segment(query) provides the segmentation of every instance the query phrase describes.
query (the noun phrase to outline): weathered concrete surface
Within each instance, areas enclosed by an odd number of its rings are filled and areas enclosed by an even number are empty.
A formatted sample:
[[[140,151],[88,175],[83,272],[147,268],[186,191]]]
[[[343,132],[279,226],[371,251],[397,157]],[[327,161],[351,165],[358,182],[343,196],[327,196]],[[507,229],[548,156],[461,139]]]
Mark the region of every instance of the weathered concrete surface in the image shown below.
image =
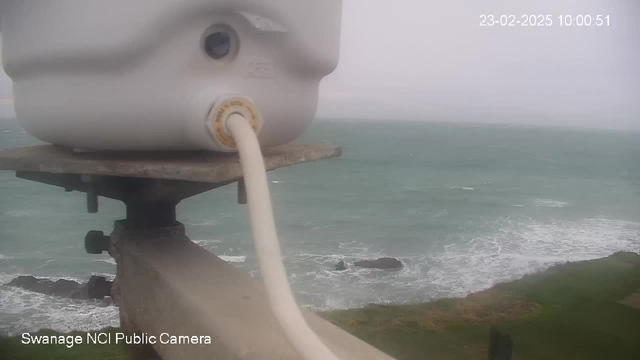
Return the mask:
[[[51,145],[34,146],[0,150],[0,170],[13,170],[27,172],[40,172],[62,174],[79,174],[178,180],[212,183],[233,183],[242,177],[242,171],[237,154],[205,152],[75,152],[70,149]],[[263,150],[266,170],[271,170],[311,161],[341,156],[341,148],[336,146],[288,144]]]
[[[120,305],[122,326],[132,331],[141,329],[148,334],[157,336],[162,332],[178,335],[197,336],[206,335],[211,336],[212,345],[153,345],[154,349],[163,359],[276,360],[300,360],[299,356],[282,333],[270,309],[262,283],[195,244],[184,235],[184,228],[180,224],[162,229],[130,229],[125,222],[118,222],[111,236],[114,256],[118,264],[118,272],[114,285],[114,300]],[[391,360],[393,359],[328,322],[311,313],[305,312],[305,317],[313,329],[341,360]]]

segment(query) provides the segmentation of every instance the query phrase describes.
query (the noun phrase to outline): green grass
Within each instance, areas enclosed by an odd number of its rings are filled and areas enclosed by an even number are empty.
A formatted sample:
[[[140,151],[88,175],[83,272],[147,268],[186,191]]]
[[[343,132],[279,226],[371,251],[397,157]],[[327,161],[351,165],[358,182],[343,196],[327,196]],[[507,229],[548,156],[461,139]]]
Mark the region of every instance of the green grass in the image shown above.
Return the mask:
[[[640,256],[632,253],[618,253],[606,258],[558,265],[540,273],[526,276],[518,280],[497,285],[490,289],[461,298],[440,299],[429,303],[410,305],[371,305],[364,308],[322,313],[323,317],[393,356],[399,360],[428,359],[487,359],[489,327],[493,324],[511,335],[514,342],[514,360],[556,359],[568,360],[611,359],[622,360],[640,359],[640,310],[619,303],[640,288]],[[82,345],[68,349],[62,346],[44,346],[22,345],[19,338],[0,338],[0,356],[11,360],[34,359],[125,359],[124,349],[115,345],[108,346]]]
[[[640,288],[640,256],[632,253],[618,253],[607,258],[559,265],[540,273],[526,276],[519,280],[497,285],[490,289],[463,298],[438,300],[430,303],[404,306],[370,306],[366,308],[325,313],[323,316],[344,329],[385,351],[399,360],[420,359],[487,359],[489,327],[493,324],[511,335],[514,343],[514,360],[557,359],[567,360],[610,359],[640,359],[640,310],[618,303]]]

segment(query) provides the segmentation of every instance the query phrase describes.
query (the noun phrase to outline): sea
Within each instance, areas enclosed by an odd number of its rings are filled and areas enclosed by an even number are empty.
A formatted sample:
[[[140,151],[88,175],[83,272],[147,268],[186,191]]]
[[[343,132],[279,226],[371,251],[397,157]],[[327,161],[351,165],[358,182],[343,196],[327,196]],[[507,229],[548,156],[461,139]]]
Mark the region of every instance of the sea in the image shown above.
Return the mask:
[[[290,283],[300,304],[315,311],[360,307],[372,303],[415,303],[437,298],[461,296],[565,262],[604,257],[618,251],[640,251],[640,132],[512,125],[495,125],[443,122],[404,122],[390,121],[316,121],[297,142],[343,146],[343,156],[272,171],[269,177],[277,226]],[[101,198],[99,214],[87,214],[84,194],[15,178],[12,172],[0,170],[0,285],[21,274],[86,282],[93,273],[113,278],[116,263],[107,255],[88,255],[82,243],[87,230],[100,230],[110,234],[114,221],[125,217],[125,207],[119,202]],[[178,208],[178,217],[194,242],[259,279],[259,271],[250,230],[247,206],[236,204],[236,186],[227,186],[183,201]],[[93,302],[52,297],[12,287],[0,286],[0,333],[13,334],[47,328],[63,331],[96,329],[119,325],[117,308]],[[40,144],[13,121],[0,122],[0,148]],[[405,266],[397,272],[353,267],[353,260],[397,257]],[[349,267],[341,273],[332,269],[342,259]]]

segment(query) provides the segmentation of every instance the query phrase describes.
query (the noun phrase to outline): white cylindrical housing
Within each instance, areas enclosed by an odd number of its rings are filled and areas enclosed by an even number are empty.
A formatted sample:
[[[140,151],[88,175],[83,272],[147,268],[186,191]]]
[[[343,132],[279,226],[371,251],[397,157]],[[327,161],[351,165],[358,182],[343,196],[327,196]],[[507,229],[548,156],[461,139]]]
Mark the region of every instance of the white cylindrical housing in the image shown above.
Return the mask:
[[[315,116],[320,80],[335,69],[338,59],[342,0],[134,0],[85,1],[67,0],[46,1],[0,0],[0,30],[3,40],[3,60],[5,71],[13,80],[16,114],[28,132],[46,142],[83,149],[118,150],[188,150],[193,149],[228,150],[217,147],[206,124],[209,114],[217,99],[233,96],[246,99],[258,110],[262,122],[259,136],[260,146],[271,146],[289,142],[299,137]]]

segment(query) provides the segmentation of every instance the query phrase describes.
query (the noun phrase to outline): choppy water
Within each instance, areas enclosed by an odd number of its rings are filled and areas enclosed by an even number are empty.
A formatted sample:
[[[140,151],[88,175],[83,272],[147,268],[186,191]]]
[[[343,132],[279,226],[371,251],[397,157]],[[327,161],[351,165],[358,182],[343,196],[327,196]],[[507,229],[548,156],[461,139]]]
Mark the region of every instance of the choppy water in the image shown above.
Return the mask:
[[[608,131],[455,124],[378,122],[316,122],[300,142],[340,144],[344,149],[344,157],[277,170],[270,174],[272,195],[289,278],[300,302],[317,310],[360,306],[372,302],[415,302],[437,297],[462,295],[568,260],[580,260],[606,256],[618,250],[640,251],[640,134]],[[111,232],[114,220],[124,217],[124,208],[120,203],[101,198],[99,215],[86,214],[83,195],[15,178],[11,172],[0,172],[0,284],[20,274],[85,280],[94,273],[113,274],[116,268],[110,257],[85,254],[82,243],[86,232],[93,229]],[[233,186],[188,199],[179,206],[179,217],[194,241],[245,271],[258,274],[246,207],[237,205]],[[0,287],[0,332],[14,333],[46,327],[61,330],[98,328],[118,324],[116,308],[40,295],[17,289]],[[340,259],[346,261],[392,255],[406,263],[401,271],[391,272],[353,268],[339,273],[331,269]],[[25,145],[37,142],[12,123],[0,123],[0,148]]]

